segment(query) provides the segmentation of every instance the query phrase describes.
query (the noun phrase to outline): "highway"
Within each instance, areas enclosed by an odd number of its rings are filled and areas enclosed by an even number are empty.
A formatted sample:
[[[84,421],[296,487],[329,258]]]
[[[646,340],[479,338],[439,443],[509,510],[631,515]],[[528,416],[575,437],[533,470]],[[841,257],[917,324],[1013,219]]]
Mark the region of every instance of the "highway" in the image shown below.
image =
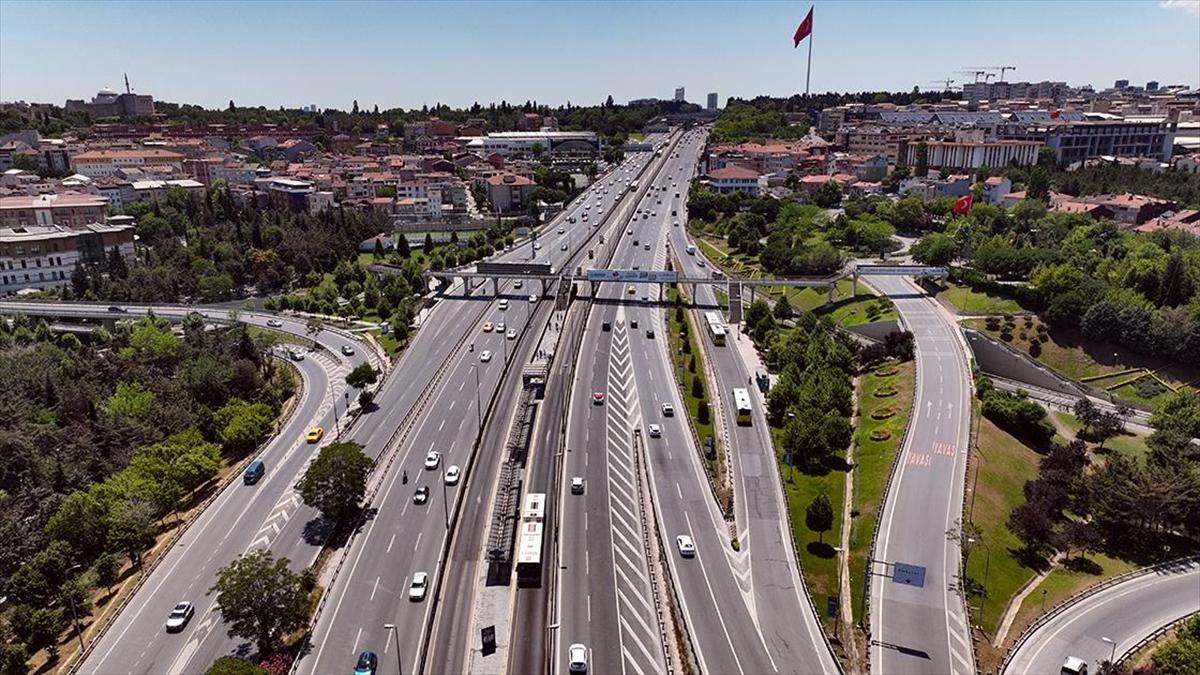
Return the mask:
[[[417,672],[421,658],[420,649],[429,627],[433,595],[437,594],[443,547],[455,501],[469,483],[443,489],[441,471],[453,463],[464,468],[466,483],[477,470],[485,483],[493,474],[500,455],[493,446],[482,448],[477,457],[487,465],[471,467],[471,453],[481,417],[477,400],[485,409],[500,380],[508,341],[500,331],[482,332],[483,322],[505,322],[509,328],[541,330],[550,317],[552,301],[527,302],[530,287],[517,290],[501,285],[510,306],[505,311],[489,293],[468,298],[446,296],[440,303],[472,307],[473,314],[439,326],[436,344],[449,348],[445,355],[415,353],[418,363],[447,363],[446,372],[431,391],[410,434],[400,440],[399,460],[389,473],[373,506],[374,515],[362,533],[352,539],[343,568],[334,582],[312,636],[311,650],[300,662],[299,673],[328,673],[351,668],[358,652],[368,649],[380,655],[381,672],[393,672],[396,663],[394,635],[398,635],[403,672]],[[531,250],[535,260],[560,266],[582,249],[586,234],[595,222],[597,200],[606,212],[618,195],[616,189],[605,194],[598,186],[574,202],[537,240],[537,249],[527,243],[499,259],[507,261],[529,260]],[[433,586],[423,601],[409,601],[408,588],[413,572],[429,572]],[[421,484],[429,487],[432,495],[426,505],[414,505],[411,495]],[[422,470],[422,462],[430,450],[442,453],[439,469]],[[474,574],[473,566],[466,559],[446,574]],[[616,171],[636,171],[637,157]],[[455,333],[470,335],[468,344],[455,343]],[[479,361],[486,349],[494,355],[487,364]],[[407,470],[412,482],[404,486],[400,471]],[[395,633],[382,628],[386,623],[397,626]],[[507,425],[507,413],[497,417]],[[582,216],[591,213],[591,224]]]
[[[969,623],[959,587],[960,546],[945,533],[957,529],[962,513],[970,424],[970,373],[958,329],[933,302],[903,276],[875,276],[870,283],[894,301],[905,328],[915,334],[916,386],[914,413],[885,498],[874,548],[870,592],[870,672],[891,675],[905,673],[972,673],[974,669]],[[923,585],[899,583],[891,578],[897,563],[924,567]]]
[[[1119,658],[1145,637],[1181,618],[1200,611],[1200,559],[1193,558],[1188,561],[1151,568],[1085,595],[1053,611],[1030,633],[1023,635],[1006,662],[1003,672],[1013,674],[1058,672],[1065,659],[1070,656],[1081,658],[1097,670],[1100,661]],[[1106,637],[1116,644],[1104,641]]]
[[[632,296],[622,284],[602,285],[585,333],[572,398],[564,476],[581,476],[587,485],[583,496],[562,492],[561,553],[555,672],[565,672],[567,647],[576,642],[587,645],[594,672],[662,672],[665,668],[642,539],[633,434],[640,429],[666,561],[679,592],[685,623],[695,646],[701,673],[834,672],[838,670],[802,589],[783,515],[778,473],[760,409],[753,427],[734,430],[735,471],[739,478],[745,529],[740,552],[730,548],[729,530],[714,501],[678,395],[666,349],[664,312],[653,286],[635,287]],[[668,258],[667,241],[678,253],[686,247],[684,228],[687,185],[703,143],[703,131],[686,134],[642,208],[655,214],[626,230],[611,269],[663,269]],[[732,349],[716,350],[723,399],[749,375]],[[698,549],[695,558],[681,558],[674,539],[681,534],[691,535]],[[685,274],[703,276],[709,272],[693,258],[683,261]],[[702,286],[700,302],[716,304],[711,288]],[[648,424],[661,425],[662,438],[649,438]],[[661,404],[670,403],[679,414],[664,418]],[[592,404],[593,392],[606,393],[604,405]]]

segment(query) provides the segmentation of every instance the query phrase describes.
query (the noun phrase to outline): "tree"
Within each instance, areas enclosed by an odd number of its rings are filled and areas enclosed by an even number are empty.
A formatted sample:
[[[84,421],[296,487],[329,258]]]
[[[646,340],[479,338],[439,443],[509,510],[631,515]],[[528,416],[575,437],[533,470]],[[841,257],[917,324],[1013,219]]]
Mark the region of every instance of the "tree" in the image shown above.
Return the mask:
[[[1087,397],[1081,397],[1074,405],[1073,410],[1074,414],[1083,425],[1080,434],[1086,437],[1089,436],[1092,426],[1098,422],[1102,413],[1097,406]]]
[[[300,484],[300,494],[305,504],[318,509],[326,519],[335,522],[354,512],[363,498],[367,479],[374,462],[364,454],[360,445],[352,442],[342,442],[328,445],[321,450],[317,458],[309,466]]]
[[[358,365],[346,375],[345,380],[348,385],[355,388],[362,388],[367,385],[374,384],[378,381],[379,372],[368,362],[363,362]]]
[[[409,259],[411,252],[411,250],[406,236],[401,233],[395,237],[395,252],[398,257],[402,259]]]
[[[268,670],[248,661],[232,656],[224,656],[219,658],[205,671],[205,675],[270,675]]]
[[[432,254],[434,247],[432,238],[431,233],[426,233],[423,245],[423,251],[427,256]]]
[[[708,424],[710,421],[710,410],[709,405],[706,399],[700,399],[697,410],[697,419],[700,424]]]
[[[157,531],[154,510],[149,502],[139,499],[131,499],[114,506],[108,515],[108,542],[110,548],[124,552],[133,564],[140,567],[142,552],[153,544]]]
[[[830,208],[840,203],[842,196],[842,189],[838,182],[831,179],[820,185],[813,195],[813,203],[823,208]]]
[[[324,329],[324,323],[319,317],[310,317],[306,322],[306,334],[310,336],[315,340]]]
[[[26,647],[23,643],[5,643],[0,646],[0,675],[27,675],[29,670],[26,664],[30,656]]]
[[[1193,638],[1181,638],[1156,650],[1151,657],[1154,675],[1193,675],[1200,671],[1200,640]],[[1194,625],[1197,619],[1192,619],[1188,625]]]
[[[704,397],[704,388],[701,376],[697,374],[692,376],[691,394],[693,398],[699,399]]]
[[[928,147],[926,141],[919,141],[916,146],[916,165],[914,171],[914,176],[922,178],[927,177],[929,172],[928,159]]]
[[[792,318],[793,314],[793,310],[786,295],[782,295],[775,304],[773,311],[775,318],[781,321]]]
[[[1080,521],[1071,521],[1056,535],[1056,547],[1065,552],[1068,558],[1073,550],[1077,550],[1083,555],[1101,548],[1104,539],[1094,526],[1086,522]]]
[[[916,261],[927,265],[942,266],[948,265],[957,257],[959,248],[954,238],[944,233],[932,232],[925,235],[911,247],[911,253]]]
[[[29,648],[35,651],[45,648],[52,658],[57,658],[58,650],[58,635],[62,626],[62,617],[58,611],[45,607],[32,607],[28,605],[17,605],[12,610],[9,621],[13,634]]]
[[[1023,502],[1011,512],[1006,525],[1030,551],[1037,551],[1046,545],[1052,533],[1053,521],[1050,505],[1041,500]]]
[[[104,507],[90,491],[76,491],[68,496],[46,524],[46,532],[51,538],[68,542],[75,550],[88,557],[98,554],[104,549],[106,536],[105,511]]]
[[[823,544],[823,533],[831,528],[833,524],[833,513],[831,505],[826,495],[822,493],[816,496],[809,504],[806,509],[805,521],[807,529],[819,533],[819,542]]]
[[[106,552],[98,556],[93,564],[92,569],[97,586],[107,589],[111,589],[120,579],[120,562],[116,555],[110,552]]]
[[[1098,420],[1093,423],[1090,435],[1091,439],[1097,442],[1100,449],[1103,449],[1105,442],[1110,439],[1121,434],[1124,428],[1124,425],[1120,417],[1114,412],[1105,412],[1100,415]]]
[[[217,594],[217,605],[228,627],[228,636],[254,640],[261,656],[274,653],[286,635],[303,626],[307,618],[307,593],[304,588],[302,574],[290,571],[288,558],[275,558],[269,550],[262,549],[241,556],[219,571],[217,581],[208,592]]]

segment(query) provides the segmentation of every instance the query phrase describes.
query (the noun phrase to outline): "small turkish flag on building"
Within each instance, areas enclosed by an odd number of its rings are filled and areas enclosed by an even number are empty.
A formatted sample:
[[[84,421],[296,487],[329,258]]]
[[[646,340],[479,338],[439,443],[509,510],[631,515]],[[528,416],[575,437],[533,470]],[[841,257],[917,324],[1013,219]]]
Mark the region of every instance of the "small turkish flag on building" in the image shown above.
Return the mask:
[[[953,206],[952,211],[955,214],[963,214],[967,213],[971,210],[973,202],[973,197],[969,194],[958,199]]]
[[[1054,110],[1050,115],[1050,119],[1055,120],[1059,119],[1061,115],[1061,110]]]
[[[804,20],[800,23],[793,36],[794,44],[794,48],[799,46],[797,45],[812,33],[813,23],[813,8],[811,8]]]

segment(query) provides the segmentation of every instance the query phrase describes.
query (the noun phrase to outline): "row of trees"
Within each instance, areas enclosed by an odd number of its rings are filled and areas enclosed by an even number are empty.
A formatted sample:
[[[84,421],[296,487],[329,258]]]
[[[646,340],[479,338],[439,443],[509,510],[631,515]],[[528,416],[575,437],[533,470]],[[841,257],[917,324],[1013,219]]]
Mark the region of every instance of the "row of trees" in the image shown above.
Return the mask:
[[[181,336],[154,317],[95,331],[83,340],[71,334],[55,336],[44,323],[17,316],[11,327],[0,322],[0,368],[8,374],[6,395],[0,403],[0,448],[6,459],[0,472],[0,568],[11,604],[6,638],[30,652],[53,647],[72,606],[81,616],[90,611],[91,589],[111,587],[118,580],[124,557],[135,567],[158,533],[161,522],[213,479],[225,461],[251,450],[269,433],[282,402],[292,395],[294,383],[285,370],[277,370],[263,354],[263,347],[242,327],[207,330],[202,319],[195,316],[185,319]]]

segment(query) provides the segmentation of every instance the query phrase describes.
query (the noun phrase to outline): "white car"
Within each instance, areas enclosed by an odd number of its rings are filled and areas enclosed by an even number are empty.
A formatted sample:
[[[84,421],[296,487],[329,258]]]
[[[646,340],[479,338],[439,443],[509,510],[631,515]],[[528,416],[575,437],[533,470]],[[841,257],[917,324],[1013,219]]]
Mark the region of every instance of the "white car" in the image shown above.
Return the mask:
[[[574,643],[568,649],[568,672],[574,674],[588,673],[587,654],[587,647],[580,643]]]
[[[410,601],[422,601],[425,597],[428,584],[428,574],[425,572],[414,573],[409,586],[408,596]]]
[[[560,250],[565,251],[569,250],[568,249],[568,245],[567,243],[563,243],[560,248]]]
[[[503,322],[497,322],[495,325],[495,330],[498,334],[504,332],[506,328],[506,324]]]
[[[165,623],[165,628],[167,632],[178,632],[183,630],[194,615],[194,607],[192,603],[188,601],[180,601],[173,609],[169,615]]]
[[[539,297],[535,294],[531,294],[528,298],[528,302],[532,304],[537,303]]]
[[[430,470],[436,469],[440,464],[441,454],[435,450],[430,450],[425,459],[424,464],[425,469]]]
[[[557,229],[558,234],[564,234],[565,232],[565,227],[561,226]]]
[[[283,326],[283,321],[276,319],[268,319],[266,323],[269,327],[278,328]]]
[[[706,264],[703,259],[698,258],[697,261],[697,265],[700,267],[704,267],[707,265]]]
[[[451,465],[446,471],[444,479],[446,485],[452,486],[457,485],[461,477],[461,471],[458,465]]]
[[[676,539],[677,547],[681,556],[687,558],[694,557],[696,554],[696,549],[692,538],[688,535],[678,535]]]
[[[519,289],[523,287],[523,280],[519,279],[518,279],[513,282],[513,288],[515,289]]]
[[[347,356],[352,356],[355,352],[354,348],[350,345],[344,345],[340,348],[342,353]]]
[[[534,242],[533,245],[533,249],[536,250],[540,250],[542,245],[538,242]]]
[[[294,361],[304,361],[305,357],[304,353],[298,349],[293,349],[289,351],[290,358]]]
[[[628,228],[627,231],[627,235],[631,235],[633,234],[633,230],[632,228]]]
[[[661,427],[657,424],[650,424],[648,428],[650,438],[660,438],[662,434]]]
[[[485,363],[490,361],[493,353],[489,350],[484,350],[480,355],[480,361]]]
[[[585,483],[583,478],[579,476],[576,476],[571,479],[570,487],[572,494],[583,494],[585,487]]]
[[[664,417],[674,417],[674,409],[672,403],[663,403],[661,407],[661,412]]]
[[[509,329],[506,334],[506,339],[512,340],[516,339],[517,335],[517,331],[514,329]]]

